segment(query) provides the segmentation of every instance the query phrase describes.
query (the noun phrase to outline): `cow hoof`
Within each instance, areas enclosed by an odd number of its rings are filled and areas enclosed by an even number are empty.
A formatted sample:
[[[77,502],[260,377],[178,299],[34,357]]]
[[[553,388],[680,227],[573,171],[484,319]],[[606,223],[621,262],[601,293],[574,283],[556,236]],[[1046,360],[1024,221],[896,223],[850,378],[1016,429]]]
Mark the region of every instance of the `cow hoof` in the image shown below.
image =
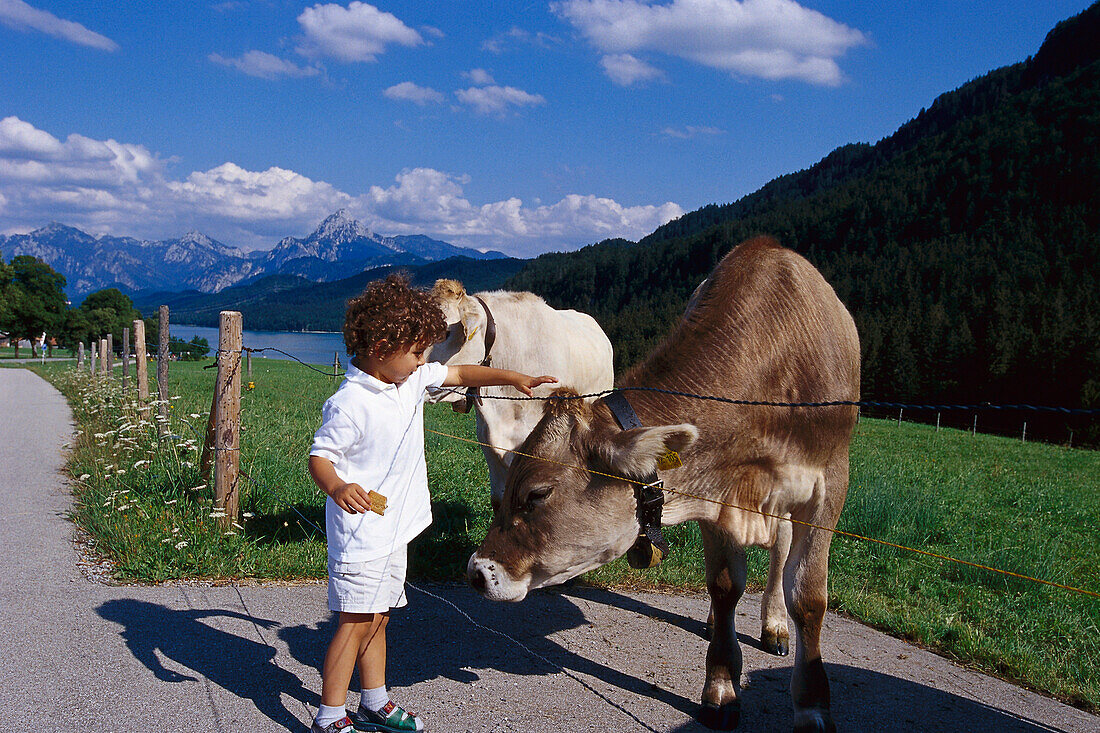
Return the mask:
[[[789,639],[786,637],[780,637],[773,632],[766,631],[762,631],[761,640],[761,646],[764,651],[781,657],[789,655]]]
[[[794,733],[836,733],[836,726],[828,712],[816,711],[803,711],[800,713],[796,713],[795,720]]]
[[[718,705],[703,703],[698,718],[700,723],[710,729],[723,730],[733,730],[738,726],[740,717],[740,701],[736,700],[729,703]]]

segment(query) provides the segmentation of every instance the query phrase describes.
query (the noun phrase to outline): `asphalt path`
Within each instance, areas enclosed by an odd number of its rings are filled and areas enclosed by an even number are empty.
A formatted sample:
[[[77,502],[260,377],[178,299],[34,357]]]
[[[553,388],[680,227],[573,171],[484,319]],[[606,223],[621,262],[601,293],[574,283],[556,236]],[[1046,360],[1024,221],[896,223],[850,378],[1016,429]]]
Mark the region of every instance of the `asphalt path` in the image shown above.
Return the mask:
[[[293,586],[171,584],[158,586],[111,586],[88,579],[74,546],[74,528],[65,515],[72,498],[61,469],[72,432],[71,415],[63,397],[39,377],[24,369],[0,369],[0,526],[0,704],[9,731],[306,731],[319,701],[321,661],[333,627],[322,583]],[[409,607],[393,615],[389,636],[389,685],[396,701],[423,714],[431,731],[702,731],[692,717],[702,687],[706,643],[701,636],[709,602],[699,594],[622,593],[581,587],[534,593],[521,604],[490,604],[462,586],[417,584],[409,589]],[[1100,731],[1100,718],[976,672],[831,613],[825,624],[823,651],[832,686],[834,714],[841,731]],[[773,657],[757,649],[759,597],[749,595],[738,609],[745,660],[742,731],[790,730],[789,659]]]

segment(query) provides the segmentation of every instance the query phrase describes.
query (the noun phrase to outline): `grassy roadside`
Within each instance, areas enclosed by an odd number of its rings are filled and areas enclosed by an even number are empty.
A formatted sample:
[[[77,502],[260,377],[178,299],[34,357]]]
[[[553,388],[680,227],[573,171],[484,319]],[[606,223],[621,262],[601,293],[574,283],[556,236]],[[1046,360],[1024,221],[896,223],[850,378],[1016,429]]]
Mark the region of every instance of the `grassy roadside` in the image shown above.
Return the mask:
[[[79,425],[68,470],[76,481],[74,520],[94,536],[100,551],[117,562],[119,580],[159,580],[181,577],[321,578],[325,571],[325,544],[314,525],[323,525],[323,502],[304,470],[305,452],[333,382],[290,362],[258,359],[253,361],[255,387],[242,395],[242,469],[252,478],[241,485],[242,524],[227,535],[218,529],[209,488],[195,466],[215,375],[197,363],[172,363],[168,439],[157,440],[154,422],[113,382],[106,389],[62,363],[34,368],[52,380],[69,398]],[[1096,529],[1100,524],[1100,453],[910,424],[863,419],[853,442],[851,487],[840,529],[1079,587],[1100,588],[1100,554]],[[837,537],[831,555],[830,607],[964,662],[1096,711],[1100,706],[1100,600],[878,546]],[[414,545],[412,577],[442,579],[458,577],[489,524],[486,469],[477,446],[428,433],[426,439],[435,523]],[[586,576],[589,582],[604,585],[699,589],[703,586],[701,541],[694,524],[671,529],[674,554],[656,571],[631,571],[621,559]],[[473,419],[429,405],[426,426],[453,435],[473,438]],[[766,553],[750,550],[750,579],[759,586],[765,580]]]

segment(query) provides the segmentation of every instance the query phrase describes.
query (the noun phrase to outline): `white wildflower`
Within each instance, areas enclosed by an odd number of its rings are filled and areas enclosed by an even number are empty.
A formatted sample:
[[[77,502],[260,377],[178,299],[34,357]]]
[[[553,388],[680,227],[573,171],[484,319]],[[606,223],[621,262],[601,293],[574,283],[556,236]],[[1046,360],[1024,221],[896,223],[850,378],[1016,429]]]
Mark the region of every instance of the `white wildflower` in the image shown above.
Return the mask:
[[[78,481],[84,481],[90,478],[90,474],[87,473],[83,473],[78,479]]]
[[[171,505],[177,503],[178,499],[173,499],[165,502],[166,505]]]
[[[246,518],[251,518],[255,515],[254,514],[250,512],[245,512],[241,515]]]
[[[188,542],[186,541],[181,541],[175,545],[175,549],[178,550],[188,546]]]

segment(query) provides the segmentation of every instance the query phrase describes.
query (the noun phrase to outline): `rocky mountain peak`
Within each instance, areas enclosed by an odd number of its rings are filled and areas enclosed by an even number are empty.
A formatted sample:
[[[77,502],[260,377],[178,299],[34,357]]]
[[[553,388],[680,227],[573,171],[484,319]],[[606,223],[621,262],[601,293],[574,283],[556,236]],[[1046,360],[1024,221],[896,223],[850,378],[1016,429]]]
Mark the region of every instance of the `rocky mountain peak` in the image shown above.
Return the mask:
[[[316,231],[309,238],[331,240],[337,243],[341,243],[360,238],[377,239],[376,235],[367,227],[359,221],[350,216],[346,209],[339,209],[322,221]]]
[[[179,241],[184,244],[193,244],[209,248],[213,248],[215,245],[214,241],[204,234],[196,230],[191,230],[182,236]]]

